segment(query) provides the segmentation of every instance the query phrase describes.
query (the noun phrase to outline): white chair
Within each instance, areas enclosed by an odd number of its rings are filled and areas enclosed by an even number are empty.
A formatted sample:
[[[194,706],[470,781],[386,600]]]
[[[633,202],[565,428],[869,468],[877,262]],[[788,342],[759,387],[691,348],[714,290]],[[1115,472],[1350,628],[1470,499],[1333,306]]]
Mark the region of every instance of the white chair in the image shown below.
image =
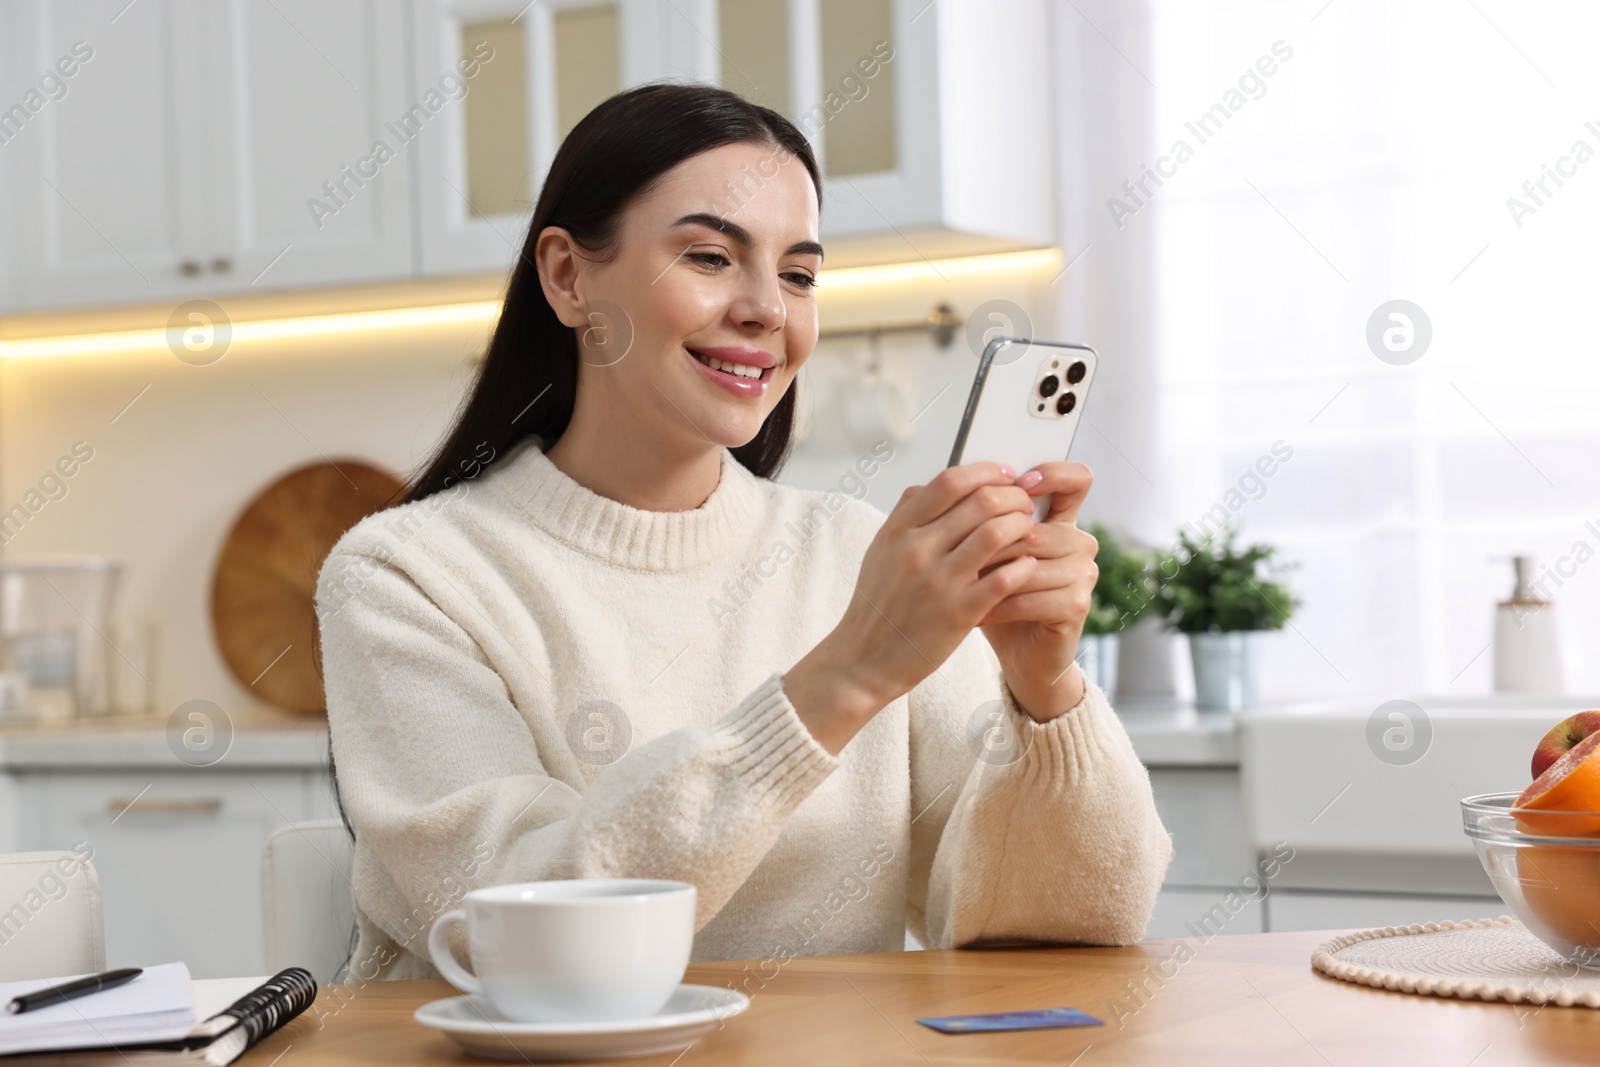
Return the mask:
[[[320,983],[333,981],[347,957],[355,920],[351,893],[352,845],[344,825],[336,820],[323,820],[289,825],[270,834],[264,847],[262,870],[263,925],[266,963],[272,973],[293,965],[307,968]]]
[[[106,969],[102,909],[98,877],[92,863],[76,852],[43,851],[0,855],[0,981],[29,980],[102,971]]]

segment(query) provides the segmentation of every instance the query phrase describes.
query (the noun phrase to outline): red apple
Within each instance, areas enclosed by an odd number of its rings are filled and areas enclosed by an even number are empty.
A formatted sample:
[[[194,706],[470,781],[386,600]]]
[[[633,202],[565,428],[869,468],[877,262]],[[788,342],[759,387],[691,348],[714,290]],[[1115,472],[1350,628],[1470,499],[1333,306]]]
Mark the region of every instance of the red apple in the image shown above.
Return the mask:
[[[1586,710],[1562,721],[1547,733],[1536,748],[1532,760],[1532,778],[1537,779],[1553,764],[1587,737],[1600,731],[1600,710]]]

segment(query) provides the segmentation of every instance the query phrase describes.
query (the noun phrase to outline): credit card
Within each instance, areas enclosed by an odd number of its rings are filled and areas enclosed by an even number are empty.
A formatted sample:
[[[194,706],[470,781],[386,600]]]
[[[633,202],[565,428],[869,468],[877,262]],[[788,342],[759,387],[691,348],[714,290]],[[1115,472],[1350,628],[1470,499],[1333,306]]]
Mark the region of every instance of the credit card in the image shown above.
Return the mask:
[[[917,1019],[919,1023],[946,1033],[1008,1031],[1093,1026],[1104,1025],[1103,1021],[1071,1008],[1059,1007],[1024,1011],[925,1018]]]

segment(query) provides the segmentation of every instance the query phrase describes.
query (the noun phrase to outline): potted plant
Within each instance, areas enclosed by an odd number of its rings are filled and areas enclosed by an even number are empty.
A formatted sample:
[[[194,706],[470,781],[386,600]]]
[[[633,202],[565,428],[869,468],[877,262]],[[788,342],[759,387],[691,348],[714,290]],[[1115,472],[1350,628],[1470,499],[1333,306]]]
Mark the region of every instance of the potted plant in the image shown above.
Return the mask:
[[[1234,548],[1235,530],[1225,525],[1220,540],[1213,534],[1196,543],[1185,530],[1179,533],[1179,548],[1156,565],[1156,604],[1169,630],[1188,635],[1195,675],[1196,707],[1208,710],[1238,710],[1256,703],[1256,673],[1253,658],[1254,634],[1282,628],[1300,603],[1279,577],[1293,565],[1276,562],[1276,548],[1258,543],[1242,550]]]
[[[1085,621],[1076,656],[1085,677],[1099,686],[1109,701],[1115,701],[1120,633],[1138,620],[1151,603],[1154,592],[1150,566],[1150,554],[1123,541],[1101,523],[1091,524],[1090,532],[1099,543],[1096,560],[1099,570],[1089,613]]]

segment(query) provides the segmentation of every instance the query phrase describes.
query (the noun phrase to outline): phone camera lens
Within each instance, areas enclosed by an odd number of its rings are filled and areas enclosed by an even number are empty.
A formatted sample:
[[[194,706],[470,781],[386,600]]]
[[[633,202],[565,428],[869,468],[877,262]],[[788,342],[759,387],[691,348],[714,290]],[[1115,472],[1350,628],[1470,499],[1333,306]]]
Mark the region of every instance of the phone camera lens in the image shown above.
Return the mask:
[[[1043,378],[1039,384],[1039,395],[1046,398],[1053,396],[1058,390],[1060,383],[1059,379],[1056,375],[1052,374]]]
[[[1075,407],[1076,401],[1076,397],[1073,392],[1069,391],[1061,394],[1056,403],[1056,409],[1058,414],[1065,415],[1071,412]]]
[[[1082,381],[1087,371],[1086,364],[1080,360],[1072,363],[1067,371],[1066,377],[1069,384],[1075,385]]]

